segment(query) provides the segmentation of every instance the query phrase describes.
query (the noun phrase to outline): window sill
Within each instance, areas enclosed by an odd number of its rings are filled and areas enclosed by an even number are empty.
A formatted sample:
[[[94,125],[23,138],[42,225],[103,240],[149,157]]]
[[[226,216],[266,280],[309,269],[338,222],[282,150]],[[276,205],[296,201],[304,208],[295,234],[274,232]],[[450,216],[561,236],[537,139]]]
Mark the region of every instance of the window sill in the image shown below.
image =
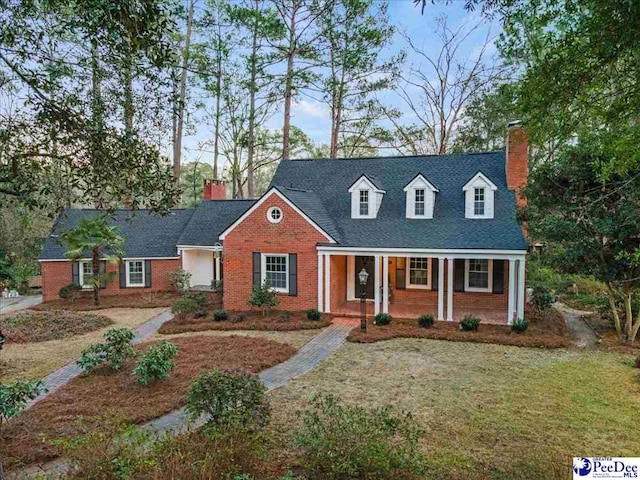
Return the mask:
[[[413,285],[409,284],[405,286],[407,290],[431,290],[431,285]]]
[[[492,293],[491,289],[480,288],[466,287],[465,288],[464,292],[473,293],[488,293],[488,294]]]
[[[126,288],[143,288],[146,286],[143,284],[128,284],[127,283]]]

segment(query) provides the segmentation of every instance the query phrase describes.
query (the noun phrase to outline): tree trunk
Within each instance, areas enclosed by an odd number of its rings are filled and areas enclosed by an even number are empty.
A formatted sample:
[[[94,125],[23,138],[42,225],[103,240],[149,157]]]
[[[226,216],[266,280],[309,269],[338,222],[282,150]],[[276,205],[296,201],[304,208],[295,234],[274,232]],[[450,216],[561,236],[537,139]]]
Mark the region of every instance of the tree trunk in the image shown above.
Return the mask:
[[[179,99],[177,109],[176,121],[177,123],[173,153],[173,162],[174,182],[177,187],[180,181],[180,175],[183,131],[187,81],[190,45],[194,12],[194,0],[189,1],[188,17],[186,27],[186,32],[182,63],[182,68]]]
[[[295,33],[296,23],[297,1],[293,0],[292,9],[289,31],[289,46],[287,62],[287,68],[285,81],[284,104],[283,135],[283,142],[282,159],[287,161],[290,157],[290,148],[289,144],[290,128],[290,121],[293,92],[294,59],[296,54],[296,40]]]
[[[92,260],[93,282],[93,291],[94,305],[98,306],[100,305],[99,292],[100,284],[99,280],[100,272],[100,253],[98,247],[94,247],[92,251]]]
[[[91,67],[92,77],[91,100],[91,120],[92,124],[91,133],[92,137],[91,142],[91,161],[94,169],[99,169],[99,164],[101,161],[101,146],[103,131],[103,104],[101,94],[101,81],[99,51],[97,39],[94,34],[91,39]],[[97,195],[94,201],[95,207],[99,209],[104,207],[104,190],[102,189]]]
[[[215,122],[214,133],[214,142],[213,165],[213,174],[214,180],[218,180],[218,168],[219,146],[220,127],[221,109],[221,96],[222,60],[220,52],[218,52],[217,65],[216,92]]]
[[[614,325],[616,329],[617,334],[620,341],[624,341],[624,335],[623,335],[621,323],[616,304],[616,297],[615,292],[611,286],[610,282],[604,282],[607,288],[608,294],[607,296],[614,321]]]
[[[255,140],[255,122],[256,112],[255,103],[256,91],[257,69],[258,32],[258,21],[256,16],[256,21],[252,36],[252,48],[250,70],[251,70],[249,87],[250,91],[249,121],[248,130],[247,172],[247,188],[248,198],[254,198],[255,193],[254,184],[254,162]],[[256,1],[256,10],[258,5]]]

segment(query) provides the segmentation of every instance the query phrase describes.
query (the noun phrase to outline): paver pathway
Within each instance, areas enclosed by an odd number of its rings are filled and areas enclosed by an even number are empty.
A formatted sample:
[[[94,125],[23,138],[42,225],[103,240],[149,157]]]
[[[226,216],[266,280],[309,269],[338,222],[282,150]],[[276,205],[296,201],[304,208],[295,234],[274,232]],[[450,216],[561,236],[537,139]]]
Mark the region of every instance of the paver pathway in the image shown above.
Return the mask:
[[[265,385],[268,391],[281,387],[291,380],[311,370],[328,357],[345,341],[350,331],[359,325],[359,320],[347,318],[335,318],[332,325],[324,329],[322,333],[313,338],[307,343],[292,357],[286,361],[263,371],[259,373],[259,377]],[[144,427],[159,433],[163,433],[169,430],[173,433],[177,434],[199,426],[203,423],[203,419],[189,422],[185,409],[181,408],[147,423]]]
[[[82,373],[82,370],[74,361],[55,371],[43,379],[43,383],[47,390],[47,392],[37,397],[28,403],[27,408],[31,407],[32,405],[41,400],[62,386],[67,384],[73,379]],[[136,335],[132,343],[137,343],[147,339],[157,332],[161,325],[172,318],[173,314],[168,310],[166,310],[148,320],[136,329]]]
[[[587,323],[583,317],[592,313],[593,312],[582,311],[573,309],[562,303],[558,302],[554,306],[562,313],[565,318],[567,325],[576,345],[581,348],[595,348],[599,341],[599,339],[593,329]]]

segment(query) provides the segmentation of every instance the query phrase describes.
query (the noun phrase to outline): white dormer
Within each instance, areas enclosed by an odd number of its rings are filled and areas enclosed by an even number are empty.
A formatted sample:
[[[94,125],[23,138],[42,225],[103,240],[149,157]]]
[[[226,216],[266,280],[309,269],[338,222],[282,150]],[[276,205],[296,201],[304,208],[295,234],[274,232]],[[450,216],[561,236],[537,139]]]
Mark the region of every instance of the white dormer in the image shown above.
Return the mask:
[[[372,181],[363,174],[349,189],[351,196],[351,219],[371,219],[376,217],[382,201],[383,196],[386,192],[376,187]]]
[[[462,187],[465,194],[465,218],[478,219],[489,219],[494,218],[494,193],[497,189],[496,185],[481,172],[478,173]]]
[[[433,219],[433,214],[436,194],[439,190],[425,178],[422,174],[419,174],[403,188],[406,193],[406,218],[413,219]]]

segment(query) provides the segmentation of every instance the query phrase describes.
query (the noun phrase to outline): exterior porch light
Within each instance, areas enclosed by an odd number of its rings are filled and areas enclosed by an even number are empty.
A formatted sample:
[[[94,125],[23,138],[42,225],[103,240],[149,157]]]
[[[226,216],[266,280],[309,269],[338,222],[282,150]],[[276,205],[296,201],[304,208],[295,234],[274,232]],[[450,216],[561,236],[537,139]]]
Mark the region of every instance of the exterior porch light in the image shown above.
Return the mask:
[[[361,317],[361,331],[366,333],[366,288],[367,280],[369,275],[364,266],[358,274],[359,279],[361,287],[360,303]]]

